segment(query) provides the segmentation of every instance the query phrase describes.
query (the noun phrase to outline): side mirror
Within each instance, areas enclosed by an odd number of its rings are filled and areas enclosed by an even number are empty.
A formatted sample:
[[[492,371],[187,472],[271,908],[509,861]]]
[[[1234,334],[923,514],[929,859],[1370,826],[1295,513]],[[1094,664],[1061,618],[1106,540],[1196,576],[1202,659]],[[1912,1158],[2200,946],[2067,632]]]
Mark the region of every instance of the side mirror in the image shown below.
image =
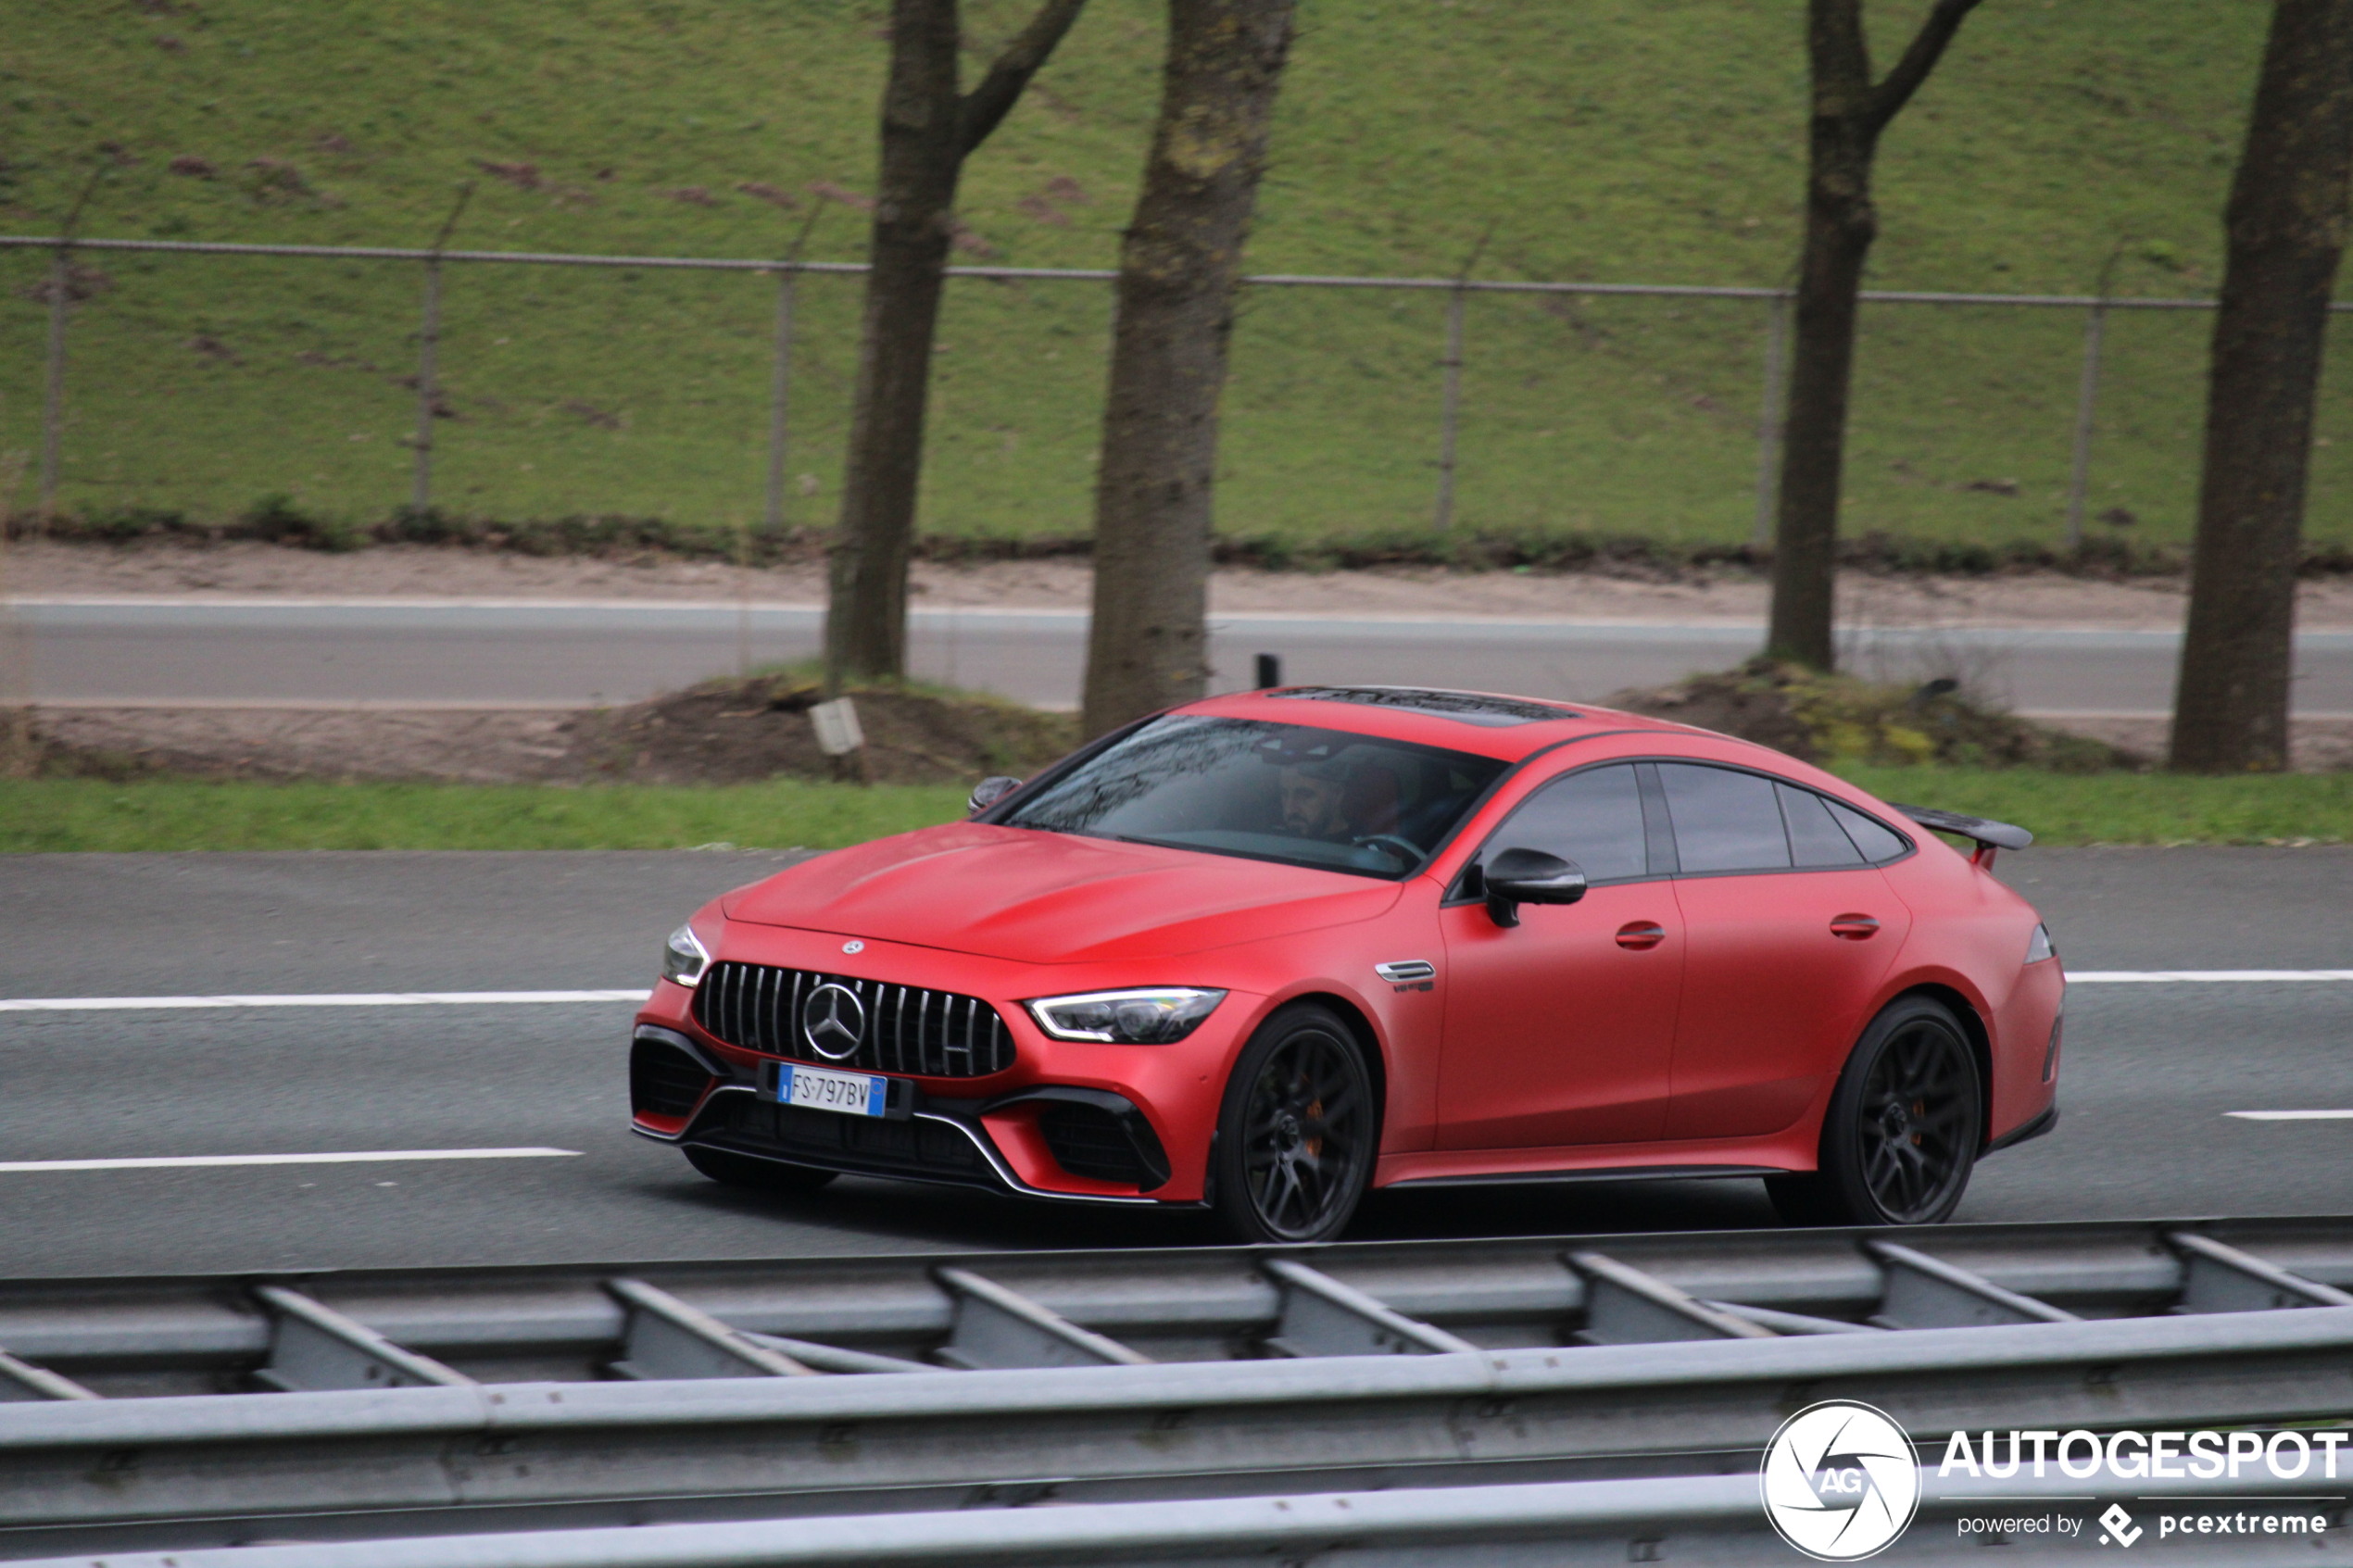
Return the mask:
[[[1026,781],[1019,778],[1000,775],[986,778],[974,787],[968,799],[968,810],[976,813],[988,808],[1021,787]]]
[[[1569,905],[1584,897],[1588,884],[1583,872],[1573,863],[1545,852],[1523,848],[1503,850],[1483,870],[1489,915],[1499,927],[1511,927],[1519,924],[1518,903]]]

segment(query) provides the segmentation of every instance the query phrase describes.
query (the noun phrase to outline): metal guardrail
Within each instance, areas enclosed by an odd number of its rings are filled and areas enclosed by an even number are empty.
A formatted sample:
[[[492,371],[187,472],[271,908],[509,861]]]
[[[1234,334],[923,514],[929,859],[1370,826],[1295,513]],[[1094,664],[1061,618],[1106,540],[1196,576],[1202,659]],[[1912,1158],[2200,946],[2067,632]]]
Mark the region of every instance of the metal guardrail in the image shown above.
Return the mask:
[[[322,1539],[983,1506],[1742,1472],[1790,1409],[1840,1394],[1881,1405],[1922,1440],[2024,1420],[2062,1429],[2345,1419],[2353,1393],[2353,1218],[1356,1244],[1323,1247],[333,1273],[262,1281],[221,1276],[0,1282],[0,1385],[19,1400],[0,1410],[0,1556],[198,1548],[261,1537]]]
[[[1429,1488],[1035,1509],[1008,1509],[388,1539],[107,1556],[103,1568],[761,1568],[815,1564],[879,1568],[1152,1564],[1264,1566],[1333,1556],[1355,1568],[1553,1568],[1637,1562],[1793,1562],[1797,1558],[1771,1536],[1753,1474]],[[1886,1561],[1983,1560],[1989,1545],[2006,1564],[2082,1562],[2086,1533],[1958,1531],[1959,1518],[2063,1507],[2081,1485],[2059,1477],[2001,1484],[1944,1483],[1923,1469],[1919,1512]],[[2233,1539],[2159,1537],[2145,1524],[2134,1526],[2135,1559],[2332,1563],[2349,1555],[2340,1503],[2321,1534]],[[2288,1495],[2305,1487],[2266,1477],[2243,1488],[2234,1502],[2295,1506]],[[2195,1502],[2196,1493],[2161,1483],[2141,1513],[2151,1520],[2171,1501]],[[88,1557],[48,1559],[27,1568],[94,1568]]]

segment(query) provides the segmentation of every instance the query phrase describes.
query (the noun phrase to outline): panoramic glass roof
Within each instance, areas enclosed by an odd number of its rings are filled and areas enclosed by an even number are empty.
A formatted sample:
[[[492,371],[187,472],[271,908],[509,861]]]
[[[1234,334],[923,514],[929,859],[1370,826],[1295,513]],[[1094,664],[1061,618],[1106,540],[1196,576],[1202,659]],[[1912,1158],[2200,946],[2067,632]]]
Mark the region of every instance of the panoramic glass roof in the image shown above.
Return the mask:
[[[1581,717],[1576,710],[1562,706],[1525,699],[1442,690],[1380,686],[1302,686],[1265,694],[1277,698],[1353,703],[1416,712],[1487,727],[1500,727]]]

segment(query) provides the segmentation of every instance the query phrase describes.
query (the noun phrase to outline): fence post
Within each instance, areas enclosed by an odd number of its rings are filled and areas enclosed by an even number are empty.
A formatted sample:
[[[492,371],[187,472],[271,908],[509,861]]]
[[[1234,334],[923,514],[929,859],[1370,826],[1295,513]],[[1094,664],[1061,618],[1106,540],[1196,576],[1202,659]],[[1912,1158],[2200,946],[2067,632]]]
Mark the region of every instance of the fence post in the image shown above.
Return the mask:
[[[1446,324],[1446,351],[1441,362],[1444,368],[1439,483],[1435,506],[1434,527],[1441,533],[1450,530],[1453,513],[1466,289],[1459,281],[1449,295]]]
[[[71,282],[70,244],[62,242],[55,251],[51,271],[37,522],[38,531],[44,535],[52,526],[60,476],[68,300]]]
[[[417,430],[412,439],[413,470],[410,512],[421,518],[430,507],[433,433],[435,395],[436,354],[439,321],[440,263],[437,255],[425,263],[418,386]]]
[[[1764,377],[1758,425],[1758,459],[1751,546],[1761,549],[1772,540],[1778,461],[1782,441],[1783,401],[1786,379],[1784,370],[1791,295],[1778,293],[1769,301]]]
[[[425,266],[417,387],[419,399],[417,430],[412,441],[414,458],[410,514],[421,519],[430,508],[434,425],[437,399],[437,347],[440,320],[441,255],[472,194],[472,182],[462,185],[451,212],[434,241]]]
[[[2071,467],[2065,524],[2065,545],[2070,553],[2079,552],[2082,546],[2092,441],[2095,428],[2095,411],[2100,374],[2105,310],[2104,293],[2090,307],[2086,321],[2082,366],[2074,429]]]
[[[782,534],[787,444],[787,415],[795,295],[795,263],[788,261],[780,269],[773,361],[766,493],[763,532],[773,539]]]

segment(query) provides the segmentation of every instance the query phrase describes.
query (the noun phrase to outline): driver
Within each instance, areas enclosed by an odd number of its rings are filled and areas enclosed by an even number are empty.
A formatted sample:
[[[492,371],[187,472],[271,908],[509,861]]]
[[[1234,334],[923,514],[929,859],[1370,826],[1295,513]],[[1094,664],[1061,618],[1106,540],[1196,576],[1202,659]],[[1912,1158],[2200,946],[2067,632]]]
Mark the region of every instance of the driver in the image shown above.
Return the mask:
[[[1285,766],[1281,771],[1279,793],[1283,831],[1294,836],[1344,841],[1350,836],[1341,804],[1346,788],[1346,770],[1335,760]]]
[[[1335,759],[1286,766],[1279,780],[1283,831],[1293,835],[1346,843],[1397,832],[1402,797],[1401,784],[1394,770],[1378,763]]]

